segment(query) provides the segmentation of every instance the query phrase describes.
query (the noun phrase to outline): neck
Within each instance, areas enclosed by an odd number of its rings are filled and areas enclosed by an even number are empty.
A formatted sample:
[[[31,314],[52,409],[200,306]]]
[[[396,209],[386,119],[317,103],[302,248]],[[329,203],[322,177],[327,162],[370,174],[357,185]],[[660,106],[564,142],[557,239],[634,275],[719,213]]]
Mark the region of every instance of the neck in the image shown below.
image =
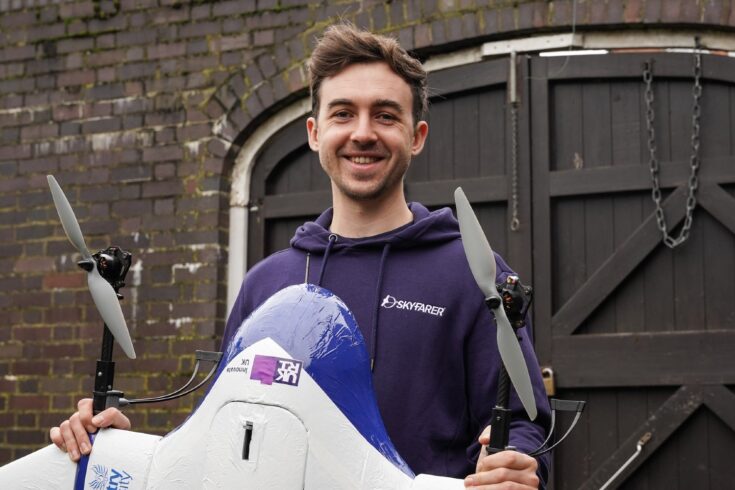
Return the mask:
[[[330,229],[335,234],[348,238],[360,238],[378,235],[393,230],[409,223],[413,220],[413,216],[407,204],[402,190],[394,196],[386,199],[377,199],[362,201],[356,201],[345,197],[338,193],[333,193],[333,217]]]

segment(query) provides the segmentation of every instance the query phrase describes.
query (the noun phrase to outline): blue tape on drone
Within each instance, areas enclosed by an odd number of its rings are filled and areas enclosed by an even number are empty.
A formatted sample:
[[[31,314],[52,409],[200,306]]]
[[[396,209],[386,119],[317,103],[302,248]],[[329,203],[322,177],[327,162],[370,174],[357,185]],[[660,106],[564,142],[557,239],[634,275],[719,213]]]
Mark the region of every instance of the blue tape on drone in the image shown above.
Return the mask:
[[[379,412],[373,389],[369,358],[361,332],[353,315],[344,303],[329,290],[308,284],[287,287],[275,294],[252,313],[243,323],[227,347],[215,377],[216,379],[228,363],[247,347],[265,338],[272,338],[294,358],[303,362],[303,367],[367,441],[397,467],[412,478],[414,474],[395,448],[388,435]]]

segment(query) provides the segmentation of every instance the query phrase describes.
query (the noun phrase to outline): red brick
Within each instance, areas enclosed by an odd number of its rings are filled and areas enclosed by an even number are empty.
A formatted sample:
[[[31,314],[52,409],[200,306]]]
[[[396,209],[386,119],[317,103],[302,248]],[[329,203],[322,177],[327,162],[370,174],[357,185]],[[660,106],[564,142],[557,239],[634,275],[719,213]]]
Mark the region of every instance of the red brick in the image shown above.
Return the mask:
[[[48,408],[49,404],[49,398],[45,395],[11,395],[9,398],[9,408],[12,410],[21,410],[34,409],[43,410]]]
[[[73,273],[54,273],[45,275],[43,281],[43,289],[66,288],[77,288],[86,286],[86,273],[82,272],[75,272]]]
[[[18,273],[37,272],[45,272],[54,270],[55,266],[54,259],[50,257],[28,257],[26,258],[20,258],[15,262],[13,270]]]

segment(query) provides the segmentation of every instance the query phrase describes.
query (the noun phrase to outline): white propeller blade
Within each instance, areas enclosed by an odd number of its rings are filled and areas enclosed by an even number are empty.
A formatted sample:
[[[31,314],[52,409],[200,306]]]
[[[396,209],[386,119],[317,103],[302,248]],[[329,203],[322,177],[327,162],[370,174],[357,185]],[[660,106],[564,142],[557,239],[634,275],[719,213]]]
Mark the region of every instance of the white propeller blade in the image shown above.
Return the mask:
[[[135,359],[136,357],[132,342],[119,302],[117,295],[112,287],[99,273],[96,266],[88,274],[88,284],[93,300],[105,323],[126,355],[131,359]]]
[[[500,297],[496,285],[496,266],[494,254],[470,204],[461,188],[457,188],[455,192],[455,201],[462,240],[466,256],[472,273],[480,289],[486,297]],[[508,320],[501,302],[498,307],[493,308],[497,327],[497,344],[504,365],[512,383],[530,419],[534,420],[538,414],[528,369],[521,348],[515,333]]]
[[[136,358],[131,338],[116,294],[112,286],[99,274],[96,262],[88,274],[88,285],[94,302],[103,320],[126,355],[132,359]],[[78,221],[68,200],[52,174],[47,176],[55,206],[66,234],[70,241],[82,255],[84,259],[94,261],[93,257],[86,245]]]
[[[48,175],[47,178],[52,195],[53,200],[63,228],[70,241],[81,254],[84,259],[91,259],[91,254],[86,245],[79,225],[74,212],[68,200],[56,180],[52,175]]]

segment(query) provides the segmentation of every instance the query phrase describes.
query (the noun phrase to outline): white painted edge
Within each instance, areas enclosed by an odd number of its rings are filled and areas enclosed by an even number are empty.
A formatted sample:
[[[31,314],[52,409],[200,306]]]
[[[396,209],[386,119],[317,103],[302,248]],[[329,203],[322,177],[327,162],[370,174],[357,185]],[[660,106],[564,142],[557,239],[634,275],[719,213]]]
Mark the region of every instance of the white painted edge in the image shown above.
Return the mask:
[[[248,209],[243,206],[230,206],[229,215],[229,249],[228,266],[227,271],[228,275],[227,284],[227,315],[228,317],[236,299],[246,271],[247,244],[248,214]]]
[[[232,176],[232,186],[230,194],[229,232],[227,298],[227,311],[229,315],[245,275],[247,267],[247,236],[249,212],[250,186],[252,171],[257,156],[269,139],[283,127],[306,114],[310,111],[310,99],[306,97],[294,103],[280,111],[265,121],[245,142],[236,159]]]
[[[567,48],[575,48],[584,50],[617,49],[643,49],[658,48],[662,49],[681,48],[696,48],[695,38],[699,37],[700,47],[705,49],[727,51],[735,51],[735,35],[717,32],[688,31],[657,29],[643,31],[619,31],[545,35],[525,38],[484,43],[481,48],[482,57],[504,56],[514,51],[518,53],[528,53],[550,51],[554,51]]]

